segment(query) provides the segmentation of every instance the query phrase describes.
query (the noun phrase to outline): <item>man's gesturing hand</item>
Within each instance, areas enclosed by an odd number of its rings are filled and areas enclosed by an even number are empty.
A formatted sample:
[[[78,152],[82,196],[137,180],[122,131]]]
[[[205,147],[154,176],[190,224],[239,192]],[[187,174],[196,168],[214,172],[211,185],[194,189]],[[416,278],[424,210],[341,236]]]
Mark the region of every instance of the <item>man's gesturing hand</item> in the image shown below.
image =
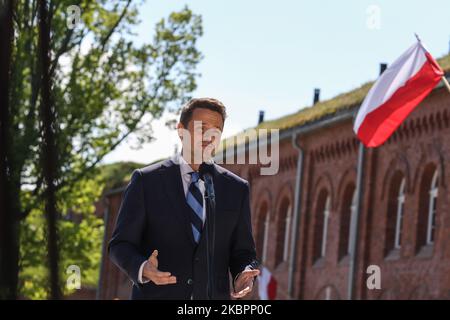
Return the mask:
[[[258,269],[255,269],[251,270],[245,270],[240,274],[239,275],[235,281],[234,288],[235,286],[235,292],[232,292],[231,295],[234,298],[242,298],[252,291],[253,285],[254,277],[259,275],[260,271]]]
[[[158,251],[154,250],[144,266],[143,271],[143,276],[149,280],[153,281],[157,285],[176,284],[176,277],[172,276],[170,272],[163,272],[158,270],[158,261],[157,259]]]

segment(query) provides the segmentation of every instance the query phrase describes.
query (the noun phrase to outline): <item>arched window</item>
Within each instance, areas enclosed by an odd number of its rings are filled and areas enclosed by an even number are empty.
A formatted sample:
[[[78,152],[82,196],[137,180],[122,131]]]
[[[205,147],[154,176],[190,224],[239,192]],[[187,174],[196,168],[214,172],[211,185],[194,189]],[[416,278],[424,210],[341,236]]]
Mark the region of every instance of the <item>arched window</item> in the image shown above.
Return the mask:
[[[257,226],[256,245],[257,253],[261,260],[261,262],[265,262],[265,256],[267,253],[267,243],[268,227],[269,223],[268,222],[269,216],[268,211],[268,207],[267,203],[263,203],[260,208],[258,214]]]
[[[288,199],[284,198],[282,202],[278,213],[277,230],[276,250],[275,259],[275,267],[279,265],[282,261],[287,261],[288,257],[289,244],[289,240],[291,225],[291,206]]]
[[[435,170],[429,192],[429,205],[428,212],[427,233],[427,237],[426,244],[433,244],[435,239],[436,219],[436,211],[438,192],[438,174],[437,170]]]
[[[316,295],[314,299],[317,300],[340,300],[340,297],[338,292],[334,286],[330,285],[328,285],[320,290]]]
[[[349,239],[350,235],[350,228],[352,217],[354,217],[356,210],[356,195],[355,188],[354,184],[350,184],[345,188],[341,210],[340,221],[339,246],[339,260],[343,258],[348,255],[350,251],[349,247],[350,243]]]
[[[267,262],[268,242],[268,239],[269,223],[270,216],[267,212],[266,217],[266,218],[264,222],[264,234],[263,249],[262,258],[262,262],[265,263]]]
[[[434,244],[436,237],[435,233],[436,229],[437,200],[438,196],[438,171],[434,165],[428,165],[424,171],[421,182],[420,188],[419,213],[417,227],[417,244],[416,249],[419,250],[422,246]]]
[[[399,171],[393,175],[389,188],[386,222],[385,247],[385,256],[389,255],[392,250],[401,248],[402,229],[404,212],[405,194],[405,179],[403,174]]]
[[[403,221],[404,206],[405,200],[405,196],[404,192],[405,188],[405,180],[403,177],[398,194],[397,201],[396,223],[395,239],[394,248],[399,249],[401,246],[401,240]]]
[[[313,248],[314,252],[314,261],[315,261],[325,256],[326,252],[328,225],[330,214],[330,198],[326,190],[322,190],[319,194],[318,201],[316,208],[316,212],[314,234],[314,244]]]
[[[324,257],[326,253],[326,249],[328,230],[328,226],[330,214],[330,198],[328,197],[327,196],[325,208],[323,213],[323,217],[324,221],[322,235],[323,235],[322,240],[321,253],[321,257]]]
[[[289,244],[291,227],[292,207],[290,204],[287,210],[287,215],[285,221],[285,233],[283,251],[283,261],[287,261],[289,256]]]

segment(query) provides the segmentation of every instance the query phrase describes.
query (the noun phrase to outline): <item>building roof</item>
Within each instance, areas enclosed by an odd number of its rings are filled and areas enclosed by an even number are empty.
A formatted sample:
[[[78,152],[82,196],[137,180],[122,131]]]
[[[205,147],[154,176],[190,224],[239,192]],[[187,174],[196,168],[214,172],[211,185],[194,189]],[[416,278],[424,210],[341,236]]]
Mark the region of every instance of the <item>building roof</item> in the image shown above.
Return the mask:
[[[279,129],[281,131],[304,125],[311,122],[317,121],[327,116],[331,116],[339,111],[352,108],[360,105],[375,81],[371,81],[351,91],[339,95],[331,99],[318,102],[314,105],[305,107],[296,112],[276,119],[265,121],[254,127],[246,130],[222,140],[226,147],[230,147],[239,136],[245,136],[249,130],[270,129]],[[437,60],[438,64],[443,68],[446,73],[450,73],[450,54]]]

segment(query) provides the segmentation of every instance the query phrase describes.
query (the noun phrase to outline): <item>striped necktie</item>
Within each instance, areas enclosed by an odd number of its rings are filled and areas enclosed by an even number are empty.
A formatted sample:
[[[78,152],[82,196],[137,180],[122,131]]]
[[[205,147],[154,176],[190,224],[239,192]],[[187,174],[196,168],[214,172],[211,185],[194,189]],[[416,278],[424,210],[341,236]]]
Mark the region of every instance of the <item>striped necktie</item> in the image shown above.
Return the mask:
[[[198,244],[202,230],[203,226],[203,219],[202,221],[203,213],[203,197],[198,185],[199,175],[197,172],[191,172],[191,182],[187,194],[187,202],[190,208],[190,214],[191,225],[195,242]]]

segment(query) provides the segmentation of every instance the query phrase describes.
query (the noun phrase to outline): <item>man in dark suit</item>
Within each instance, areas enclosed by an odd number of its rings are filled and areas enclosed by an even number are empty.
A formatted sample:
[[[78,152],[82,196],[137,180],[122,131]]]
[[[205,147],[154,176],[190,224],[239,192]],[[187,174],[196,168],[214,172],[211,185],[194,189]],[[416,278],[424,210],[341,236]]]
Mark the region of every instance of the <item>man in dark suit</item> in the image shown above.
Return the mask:
[[[212,174],[216,197],[215,230],[214,287],[211,294],[214,299],[242,298],[252,290],[254,280],[259,273],[257,267],[255,247],[252,235],[248,182],[216,164],[211,160],[219,141],[226,115],[225,108],[221,102],[213,98],[192,99],[183,108],[177,128],[183,144],[182,154],[166,160],[135,171],[125,192],[116,225],[109,246],[109,253],[112,260],[133,282],[132,299],[207,299],[206,239],[204,229],[206,216],[204,195],[205,185],[198,172],[201,162],[207,162],[213,165]],[[230,293],[229,272],[232,277],[233,288]]]

